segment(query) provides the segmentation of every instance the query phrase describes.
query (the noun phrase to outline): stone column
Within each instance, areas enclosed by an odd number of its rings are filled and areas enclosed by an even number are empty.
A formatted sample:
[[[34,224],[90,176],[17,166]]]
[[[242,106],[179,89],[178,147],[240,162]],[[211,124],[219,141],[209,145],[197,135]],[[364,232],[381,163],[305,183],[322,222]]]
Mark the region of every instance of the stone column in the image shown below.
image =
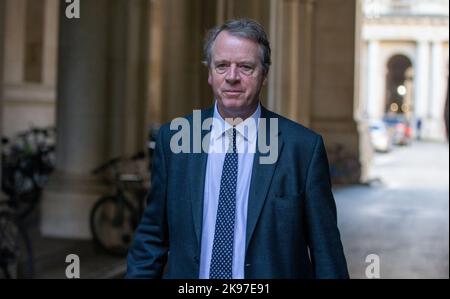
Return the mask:
[[[270,3],[270,23],[269,32],[272,48],[272,55],[273,65],[269,74],[268,103],[269,108],[289,118],[302,123],[304,125],[309,126],[310,122],[311,86],[313,70],[312,65],[313,61],[313,27],[315,8],[315,0],[285,0],[281,1],[273,0]]]
[[[114,32],[111,36],[109,46],[108,64],[109,68],[108,75],[108,97],[110,105],[111,115],[109,125],[109,147],[111,156],[129,156],[134,154],[139,150],[145,149],[147,136],[146,102],[147,94],[148,48],[149,13],[148,0],[115,0],[108,2],[111,10],[111,24],[109,30]]]
[[[428,128],[428,134],[430,138],[437,140],[445,140],[445,130],[443,117],[444,115],[446,84],[445,74],[444,70],[447,66],[444,61],[443,46],[442,42],[438,41],[434,41],[432,44],[431,53],[431,65],[430,88],[430,96],[428,105],[428,109],[430,117]]]
[[[367,85],[368,83],[366,96],[367,102],[365,106],[367,108],[367,112],[369,119],[374,120],[379,119],[383,116],[384,112],[384,102],[382,96],[381,79],[384,79],[383,75],[380,70],[381,66],[380,65],[380,48],[379,41],[375,40],[370,40],[368,44],[368,51],[367,60],[368,64]]]
[[[424,40],[417,42],[417,66],[415,72],[415,99],[414,103],[415,117],[417,118],[421,118],[423,122],[423,127],[425,127],[426,118],[428,117],[429,113],[428,109],[429,83],[429,73],[430,51],[429,42]]]
[[[201,64],[200,54],[193,60],[195,48],[199,49],[200,40],[193,38],[197,34],[193,25],[194,21],[191,6],[194,0],[183,1],[169,0],[162,3],[165,16],[163,32],[166,34],[163,43],[163,52],[162,59],[163,63],[162,102],[161,108],[162,122],[170,121],[174,118],[186,115],[193,112],[194,106],[195,83]]]
[[[0,0],[0,135],[3,135],[3,87],[4,85],[3,78],[4,68],[3,70],[4,64],[4,40],[5,36],[4,32],[5,18],[5,0]],[[1,172],[2,167],[1,162],[2,164],[1,158],[0,160],[0,181],[1,183],[2,175],[2,170]],[[2,144],[0,142],[0,153],[2,149]],[[0,190],[0,197],[3,194]]]
[[[315,0],[271,0],[270,5],[270,35],[273,53],[272,58],[273,64],[269,78],[268,107],[322,134],[329,148],[333,148],[335,144],[339,143],[343,145],[347,154],[351,155],[362,163],[366,163],[360,155],[360,140],[356,122],[354,118],[355,94],[359,93],[355,80],[357,63],[355,59],[357,53],[356,44],[360,41],[357,27],[362,25],[358,23],[359,1]]]
[[[150,2],[150,29],[148,37],[150,41],[149,44],[149,65],[148,84],[147,107],[147,124],[162,124],[162,78],[164,63],[162,59],[163,55],[163,40],[164,35],[163,30],[163,22],[164,18],[163,11],[163,0],[155,0]]]
[[[47,87],[55,88],[56,82],[57,58],[58,57],[57,53],[58,49],[57,47],[58,33],[58,9],[60,1],[56,0],[45,0],[44,19],[44,24],[43,29],[44,33],[43,47],[43,51],[42,84]]]
[[[295,121],[299,121],[299,117],[298,113],[301,100],[300,97],[300,86],[303,82],[300,77],[301,70],[300,65],[300,59],[305,48],[303,44],[300,44],[300,39],[304,37],[301,33],[305,32],[299,23],[300,21],[301,7],[300,0],[291,1],[283,0],[281,1],[275,1],[271,3],[273,8],[271,21],[276,24],[271,24],[271,38],[273,53],[272,57],[273,65],[271,72],[269,74],[269,100],[268,102],[273,110]],[[305,107],[301,107],[306,111]]]
[[[163,0],[161,4],[161,10],[164,17],[162,21],[162,50],[161,57],[163,64],[161,74],[162,78],[161,83],[161,122],[167,122],[177,117],[189,114],[195,109],[210,107],[213,102],[212,92],[207,82],[207,69],[202,64],[202,50],[204,35],[216,22],[216,10],[215,1],[201,0],[187,0],[183,1],[171,0]]]
[[[353,105],[354,113],[354,119],[357,125],[358,141],[359,142],[357,159],[359,160],[360,166],[360,175],[359,179],[361,182],[365,182],[369,181],[369,170],[373,155],[373,149],[371,144],[369,126],[367,108],[367,98],[363,93],[367,81],[363,82],[363,80],[367,80],[367,76],[362,74],[362,63],[367,68],[367,50],[364,49],[365,46],[363,42],[363,24],[364,20],[363,5],[362,1],[356,1],[355,6],[355,46],[354,79],[354,101]]]
[[[61,1],[60,13],[59,56],[57,99],[57,136],[56,155],[57,159],[56,170],[44,192],[42,206],[41,228],[42,234],[46,236],[80,238],[90,238],[89,221],[89,213],[94,202],[104,191],[97,179],[90,174],[92,169],[102,163],[108,158],[107,151],[107,109],[108,105],[107,96],[107,59],[108,13],[109,0],[97,0],[95,1],[81,1],[81,19],[66,19],[65,14],[66,5]]]
[[[26,0],[6,0],[5,3],[5,38],[5,48],[4,56],[5,58],[3,71],[5,84],[18,84],[23,83],[24,77],[25,42],[25,30]]]
[[[298,118],[299,122],[308,126],[310,125],[311,119],[312,91],[313,69],[313,64],[314,50],[313,46],[314,32],[315,4],[316,0],[304,0],[300,2],[300,13],[299,17],[300,23],[299,42],[298,46],[302,49],[299,54],[299,63],[298,67],[300,80],[299,84],[299,104],[297,108]]]
[[[279,112],[280,108],[277,99],[280,98],[277,86],[279,85],[280,79],[278,75],[279,71],[278,63],[281,59],[281,55],[279,49],[275,46],[281,43],[281,39],[279,21],[280,17],[279,0],[270,0],[270,27],[266,30],[269,30],[269,37],[271,46],[272,54],[272,64],[268,79],[268,91],[267,108],[273,111]]]
[[[283,32],[279,32],[283,39],[282,44],[275,44],[274,47],[278,47],[278,51],[280,51],[282,59],[277,61],[279,69],[275,75],[281,77],[278,87],[279,89],[279,97],[275,100],[277,103],[276,107],[279,112],[288,118],[299,121],[299,107],[302,102],[300,98],[300,88],[301,82],[304,82],[300,75],[300,59],[309,45],[304,44],[303,47],[300,47],[300,29],[302,28],[299,23],[300,13],[300,1],[280,1],[280,12],[282,16],[279,20]],[[302,107],[303,109],[308,107]]]
[[[270,15],[270,0],[248,0],[244,1],[240,0],[217,0],[217,23],[222,23],[227,20],[233,18],[240,18],[245,17],[255,19],[265,27],[268,27],[269,23]]]
[[[350,156],[357,162],[361,163],[360,137],[355,119],[355,97],[357,93],[355,73],[356,65],[356,44],[359,40],[356,27],[362,25],[356,21],[359,10],[358,1],[318,0],[315,5],[313,44],[313,72],[311,108],[311,122],[310,127],[324,136],[325,141],[330,157],[334,154],[337,145],[341,145],[346,156]],[[361,178],[361,170],[356,170],[341,181],[346,183],[355,182],[357,177]]]

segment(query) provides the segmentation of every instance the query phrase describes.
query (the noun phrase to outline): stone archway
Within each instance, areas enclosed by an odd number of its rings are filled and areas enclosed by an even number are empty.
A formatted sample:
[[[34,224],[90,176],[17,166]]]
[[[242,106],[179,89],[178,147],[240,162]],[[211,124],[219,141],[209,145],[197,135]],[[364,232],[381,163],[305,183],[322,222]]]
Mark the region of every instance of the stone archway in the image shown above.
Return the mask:
[[[410,58],[404,55],[396,54],[389,59],[386,66],[387,70],[386,76],[385,103],[384,113],[387,114],[393,113],[403,115],[409,117],[411,113],[413,105],[412,104],[413,81],[412,72],[413,65]]]

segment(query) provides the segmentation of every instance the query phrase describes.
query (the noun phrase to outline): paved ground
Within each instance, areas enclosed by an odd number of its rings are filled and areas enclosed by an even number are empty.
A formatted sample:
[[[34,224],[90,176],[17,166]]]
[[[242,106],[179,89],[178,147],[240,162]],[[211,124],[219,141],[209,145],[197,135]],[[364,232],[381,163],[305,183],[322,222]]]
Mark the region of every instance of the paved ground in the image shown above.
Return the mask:
[[[26,224],[28,233],[31,240],[34,260],[34,278],[39,279],[45,279],[49,278],[58,279],[65,279],[66,267],[70,265],[66,261],[66,257],[71,254],[75,254],[79,256],[80,262],[80,272],[81,278],[123,278],[126,268],[125,257],[110,256],[95,246],[92,241],[71,240],[67,239],[43,237],[39,231],[39,211],[35,211],[27,220]],[[0,270],[0,279],[4,278],[3,272]],[[16,277],[15,272],[11,272],[11,276]]]
[[[381,278],[449,278],[449,144],[425,143],[415,143],[411,146],[395,148],[392,153],[375,155],[371,175],[376,181],[369,186],[346,187],[335,190],[340,229],[348,261],[349,269],[352,278],[366,278],[365,273],[366,266],[365,259],[368,254],[377,254],[380,258],[380,270]]]
[[[35,278],[40,279],[66,279],[65,271],[69,263],[66,263],[66,256],[70,254],[75,254],[79,256],[80,260],[80,277],[84,279],[99,278],[122,278],[126,270],[126,266],[125,257],[112,256],[97,248],[92,241],[84,240],[74,240],[42,237],[39,232],[37,226],[29,232],[32,238],[34,256],[35,254]]]

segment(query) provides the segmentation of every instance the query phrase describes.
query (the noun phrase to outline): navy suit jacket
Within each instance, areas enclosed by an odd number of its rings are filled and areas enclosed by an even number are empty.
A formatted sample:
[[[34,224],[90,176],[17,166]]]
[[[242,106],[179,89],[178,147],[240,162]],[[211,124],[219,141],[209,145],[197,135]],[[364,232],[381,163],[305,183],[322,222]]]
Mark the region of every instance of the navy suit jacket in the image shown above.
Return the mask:
[[[262,107],[261,118],[278,118],[278,161],[273,164],[259,164],[260,151],[256,150],[248,201],[245,266],[245,279],[296,278],[348,278],[348,271],[337,225],[336,209],[331,187],[328,162],[324,145],[321,136],[306,128]],[[163,125],[159,132],[152,171],[151,189],[148,195],[148,205],[136,232],[134,241],[129,250],[128,259],[127,278],[170,278],[195,279],[199,277],[199,270],[204,184],[208,153],[173,154],[170,149],[170,139],[176,132],[170,130],[169,125]],[[202,119],[213,117],[213,108],[202,111]],[[192,127],[193,119],[192,115],[187,118]],[[202,131],[203,138],[209,131]]]

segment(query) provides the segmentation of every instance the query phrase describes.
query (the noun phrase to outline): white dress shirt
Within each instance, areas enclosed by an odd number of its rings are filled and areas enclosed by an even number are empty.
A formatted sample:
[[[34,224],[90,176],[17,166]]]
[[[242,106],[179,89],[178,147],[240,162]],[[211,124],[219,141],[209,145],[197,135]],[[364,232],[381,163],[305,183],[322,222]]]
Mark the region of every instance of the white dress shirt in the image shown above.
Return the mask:
[[[208,154],[204,191],[203,218],[199,278],[204,279],[209,278],[210,267],[214,238],[216,219],[220,190],[220,186],[223,166],[227,149],[230,141],[226,136],[225,132],[234,126],[225,121],[218,111],[217,102],[214,111],[214,119],[210,135],[210,143]],[[258,123],[261,113],[261,108],[259,104],[257,108],[252,116],[235,126],[237,131],[236,140],[236,145],[238,153],[238,171],[236,195],[236,205],[233,252],[232,279],[244,279],[244,272],[247,216],[248,199],[253,165],[254,155],[256,148]]]

